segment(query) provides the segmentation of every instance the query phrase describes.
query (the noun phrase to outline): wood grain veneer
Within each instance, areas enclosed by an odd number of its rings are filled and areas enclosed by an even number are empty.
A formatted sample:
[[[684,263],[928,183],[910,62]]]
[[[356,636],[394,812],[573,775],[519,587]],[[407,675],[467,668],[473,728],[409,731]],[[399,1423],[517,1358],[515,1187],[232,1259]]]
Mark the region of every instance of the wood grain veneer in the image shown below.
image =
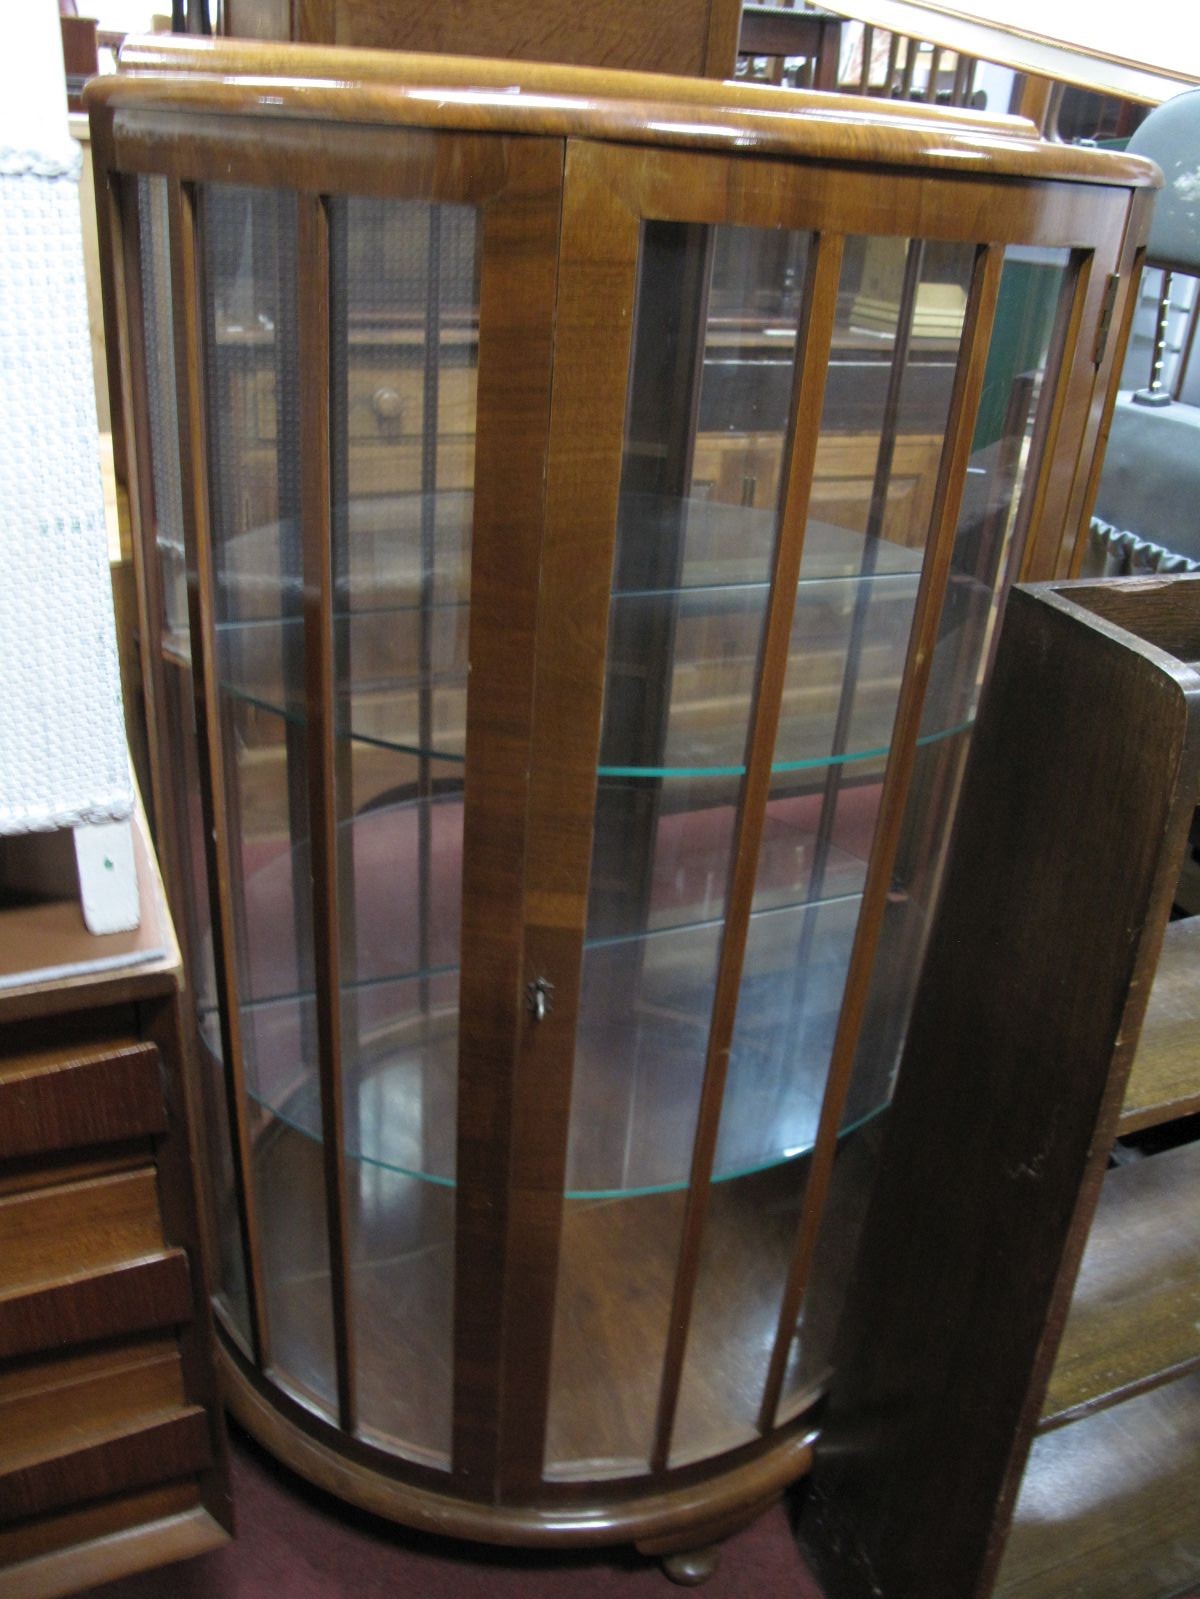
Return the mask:
[[[929,674],[947,599],[1005,249],[1044,246],[1070,262],[1050,345],[1043,430],[1029,454],[1028,547],[1055,571],[1109,367],[1095,365],[1094,324],[1152,170],[1138,162],[1039,146],[1031,123],[1011,119],[625,74],[292,46],[134,43],[116,80],[91,90],[100,181],[121,191],[127,317],[141,315],[134,232],[140,177],[156,174],[168,190],[180,457],[202,823],[175,818],[206,865],[221,1027],[221,1072],[232,1137],[232,1178],[213,1199],[214,1236],[236,1223],[247,1265],[251,1338],[226,1351],[238,1414],[297,1469],[363,1505],[463,1536],[550,1543],[630,1538],[662,1552],[729,1528],[809,1466],[805,1424],[825,1368],[795,1383],[797,1315],[825,1220],[823,1204],[887,907]],[[773,468],[738,463],[738,437],[704,470],[764,523],[783,484],[782,526],[752,581],[774,574],[763,651],[727,646],[729,679],[751,709],[743,766],[722,800],[740,843],[713,936],[716,994],[695,1066],[705,1079],[686,1192],[565,1197],[616,546],[625,471],[690,495],[697,462],[717,229],[754,230],[815,274],[787,304],[804,349],[762,452]],[[818,1147],[709,1194],[776,736],[842,700],[845,735],[860,679],[823,648],[796,696],[785,682],[827,370],[871,367],[884,438],[866,424],[851,487],[871,540],[903,554],[917,622],[894,649],[893,683],[865,665],[860,710],[881,708],[895,748],[869,774],[884,796]],[[411,735],[371,748],[370,787],[393,761],[407,800],[462,786],[462,885],[456,997],[438,1001],[436,1046],[457,1063],[453,1151],[416,1175],[377,1163],[347,1066],[361,994],[331,993],[365,946],[365,884],[344,885],[356,715],[379,713],[388,670],[329,637],[339,601],[365,574],[328,547],[337,509],[370,451],[393,495],[428,493],[474,453],[466,691],[453,673],[453,753],[431,749],[429,693],[410,692]],[[305,698],[253,704],[223,665],[225,604],[244,574],[223,564],[222,503],[239,485],[222,464],[224,400],[206,369],[213,351],[245,368],[235,396],[247,526],[299,527],[304,573],[282,610],[305,617]],[[344,197],[475,208],[479,252],[477,381],[469,379],[473,329],[442,338],[432,243],[404,308],[344,303]],[[295,900],[313,897],[318,998],[278,1093],[264,1074],[247,853],[279,850]],[[842,351],[830,334],[854,235],[912,241],[904,321],[915,320],[922,252],[971,266],[961,344],[855,331]],[[295,197],[296,226],[268,251],[271,304],[297,290],[299,355],[278,331],[218,317],[207,275],[212,184],[279,189]],[[916,349],[941,368],[952,421],[923,431],[920,461],[899,462],[904,361]],[[652,667],[621,680],[650,712],[640,750],[661,755],[675,619],[656,626]],[[645,394],[629,395],[634,321],[680,328]],[[695,684],[694,730],[718,738],[728,697],[707,657],[680,679]],[[400,603],[427,607],[434,588],[427,506]],[[440,874],[414,845],[411,916],[436,906]],[[157,769],[164,782],[187,735],[159,716]],[[427,621],[403,647],[409,676],[431,665]],[[599,869],[646,882],[637,840]],[[424,996],[432,939],[418,928],[409,983]],[[746,328],[720,327],[712,363],[736,360]],[[766,1359],[737,1361],[775,1326],[775,1355],[763,1404]],[[348,668],[371,679],[367,704],[342,700]],[[445,1074],[423,1080],[422,1118],[447,1088]],[[771,1226],[740,1244],[763,1192]],[[138,336],[128,338],[127,380],[142,385]],[[279,451],[293,421],[300,483]],[[745,340],[758,364],[771,364],[767,331]],[[157,559],[143,492],[142,562]],[[259,725],[276,713],[287,723],[259,748]],[[813,1301],[803,1326],[823,1329],[829,1306]],[[345,394],[329,351],[349,348]],[[141,583],[146,612],[160,601],[152,574]],[[824,774],[796,780],[817,803]],[[869,583],[873,561],[838,574]],[[680,554],[672,533],[655,575]],[[850,612],[830,600],[831,634]]]
[[[1195,979],[1200,967],[1200,917],[1189,917],[1167,925],[1118,1127],[1123,1135],[1200,1111],[1200,1066],[1198,1044],[1200,1037],[1200,986]]]
[[[1143,1397],[1125,1398],[1187,1372],[1195,1362],[1195,1147],[1105,1174],[1200,779],[1200,678],[1190,666],[1200,632],[1200,583],[1189,579],[1018,589],[1011,596],[965,779],[959,826],[908,1036],[862,1253],[843,1324],[825,1446],[806,1513],[807,1540],[829,1582],[857,1594],[983,1599],[991,1594],[1030,1444],[1051,1394],[1033,1459],[1023,1540],[1042,1572],[1002,1594],[1095,1593],[1107,1571],[1121,1574],[1105,1592],[1165,1599],[1184,1583],[1146,1566],[1147,1537],[1170,1538],[1181,1497],[1143,1451],[1134,1417],[1145,1415],[1178,1469],[1191,1447],[1165,1418],[1172,1403],[1191,1408],[1194,1377]],[[1047,1567],[1067,1552],[1074,1510],[1066,1459],[1098,1490],[1060,1585]],[[1130,1428],[1130,1493],[1117,1494],[1125,1473],[1115,1456],[1079,1463],[1105,1437],[1120,1441]],[[1161,1520],[1141,1493],[1150,1481],[1162,1486]],[[1115,1546],[1127,1544],[1143,1564],[1125,1563]],[[1079,929],[1087,929],[1087,960],[1077,959]]]
[[[31,920],[21,907],[0,906],[0,967],[29,974],[0,995],[0,1590],[16,1599],[44,1599],[223,1542],[228,1536],[230,1509],[191,1162],[188,1110],[182,1082],[177,950],[141,814],[134,823],[143,922],[132,940],[94,938],[84,931],[75,904],[56,905],[57,917]],[[109,970],[88,970],[88,963],[108,954],[118,957]],[[78,969],[47,978],[45,968],[62,960]]]
[[[995,1599],[1124,1599],[1144,1595],[1177,1596],[1193,1592],[1200,1567],[1200,1529],[1195,1512],[1195,1491],[1200,1469],[1200,1376],[1193,1375],[1168,1388],[1158,1389],[1036,1440],[1031,1454],[995,1592]]]
[[[1148,161],[1071,147],[1039,145],[1034,124],[1018,119],[832,95],[646,75],[480,62],[468,59],[329,50],[299,45],[196,43],[162,38],[125,46],[122,74],[92,80],[86,92],[88,108],[130,114],[155,110],[217,108],[227,115],[255,113],[349,123],[397,123],[434,128],[616,139],[655,146],[755,150],[760,153],[977,172],[984,161],[992,174],[1156,186],[1156,169]]]

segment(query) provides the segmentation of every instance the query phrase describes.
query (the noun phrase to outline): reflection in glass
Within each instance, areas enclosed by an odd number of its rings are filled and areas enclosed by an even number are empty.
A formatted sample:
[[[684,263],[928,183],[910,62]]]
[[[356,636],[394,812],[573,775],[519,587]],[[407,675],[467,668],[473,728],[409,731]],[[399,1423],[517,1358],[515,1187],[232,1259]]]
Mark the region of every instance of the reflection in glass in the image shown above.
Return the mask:
[[[768,852],[761,853],[717,1143],[716,1176],[775,1163],[773,1213],[797,1218],[820,1114],[871,850],[930,525],[975,253],[973,246],[872,238],[847,240],[824,404],[768,810],[805,818],[802,884],[791,909],[770,912],[759,907],[775,868]],[[730,1303],[731,1228],[739,1215],[745,1251],[756,1224],[749,1184],[742,1200],[714,1191],[703,1240],[671,1456],[674,1464],[755,1436],[767,1364],[778,1318],[793,1230],[780,1227],[775,1258],[758,1262],[762,1281],[739,1305]],[[718,1336],[744,1351],[742,1381],[722,1411],[703,1363]],[[857,1106],[842,1122],[845,1135],[875,1107]]]
[[[272,699],[251,700],[236,687],[254,673],[261,634],[274,634],[276,671],[291,703],[300,703],[304,679],[304,642],[299,626],[302,588],[295,259],[295,200],[289,193],[211,185],[198,191],[198,225],[206,297],[203,335],[210,463],[209,499],[214,572],[219,726],[223,752],[238,1003],[254,1186],[260,1224],[268,1342],[281,1379],[306,1403],[332,1413],[336,1405],[328,1254],[320,1146],[288,1125],[289,1104],[317,1074],[307,779],[307,735],[302,719],[285,717]]]
[[[480,247],[476,212],[466,207],[348,198],[331,201],[333,560],[338,906],[342,988],[342,1081],[350,1198],[349,1226],[356,1371],[373,1441],[434,1465],[448,1465],[450,1440],[453,1250],[461,878]],[[320,1125],[315,1083],[301,1110],[311,1124]],[[423,1372],[420,1384],[395,1383],[396,1367]]]
[[[621,1425],[604,1428],[610,1452],[587,1462],[588,1472],[644,1469],[649,1454],[656,1389],[704,1062],[739,793],[777,534],[800,304],[809,252],[806,235],[650,223],[644,236],[611,605],[596,821],[568,1153],[568,1201],[557,1312],[547,1460],[552,1475],[581,1469],[570,1426],[580,1409],[579,1380],[602,1383]],[[586,1294],[613,1304],[617,1321],[638,1331],[638,1346],[579,1348],[586,1320],[577,1297],[586,1268]],[[785,899],[797,852],[787,816],[779,816],[771,836],[781,881],[766,896]],[[636,1279],[617,1240],[632,1227],[641,1239]]]
[[[172,769],[176,823],[175,842],[184,880],[181,935],[188,958],[189,987],[197,1024],[197,1059],[207,1165],[210,1179],[201,1190],[209,1210],[209,1229],[216,1251],[214,1295],[248,1349],[250,1328],[245,1265],[237,1204],[215,971],[209,888],[205,856],[192,675],[187,664],[166,656],[163,676],[167,712],[177,758]]]
[[[176,647],[187,646],[187,605],[174,336],[173,295],[171,282],[166,178],[141,176],[137,181],[142,325],[150,448],[150,462],[153,505],[142,512],[152,515],[161,577],[164,632]]]
[[[995,321],[952,554],[951,569],[922,715],[921,731],[879,947],[847,1101],[846,1119],[851,1125],[888,1100],[900,1056],[938,890],[978,698],[1007,585],[1017,578],[1032,492],[1036,484],[1039,444],[1055,389],[1046,376],[1058,370],[1063,310],[1073,290],[1069,251],[1012,247],[1006,251]],[[874,1147],[861,1139],[838,1153],[804,1321],[785,1385],[785,1396],[799,1392],[819,1376],[828,1358],[845,1277],[844,1261],[853,1249],[874,1170]]]

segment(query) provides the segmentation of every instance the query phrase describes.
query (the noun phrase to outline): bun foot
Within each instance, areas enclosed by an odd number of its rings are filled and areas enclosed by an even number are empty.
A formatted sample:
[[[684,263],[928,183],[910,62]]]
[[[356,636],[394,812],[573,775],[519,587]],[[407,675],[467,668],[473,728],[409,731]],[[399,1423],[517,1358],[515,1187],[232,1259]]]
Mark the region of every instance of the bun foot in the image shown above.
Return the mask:
[[[707,1581],[717,1569],[721,1553],[719,1544],[713,1544],[702,1548],[669,1554],[661,1557],[661,1565],[666,1576],[674,1583],[686,1586],[697,1586]]]

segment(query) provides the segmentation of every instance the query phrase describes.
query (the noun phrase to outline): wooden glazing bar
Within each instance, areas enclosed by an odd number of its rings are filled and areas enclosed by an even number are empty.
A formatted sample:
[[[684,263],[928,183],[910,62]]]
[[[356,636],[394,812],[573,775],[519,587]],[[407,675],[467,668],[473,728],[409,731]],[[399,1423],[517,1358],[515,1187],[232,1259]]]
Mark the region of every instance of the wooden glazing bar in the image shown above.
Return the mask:
[[[299,333],[280,336],[288,309],[298,306],[302,256],[296,255],[291,193],[274,193],[276,242],[273,275],[279,315],[271,362],[276,420],[276,441],[273,457],[277,517],[281,528],[301,528],[301,481],[304,466],[296,453],[302,439],[300,405],[302,374]],[[293,717],[283,718],[284,768],[286,783],[288,835],[293,842],[310,836],[308,761],[309,727]],[[298,984],[304,987],[314,962],[314,921],[311,878],[300,849],[290,849],[290,902]],[[282,683],[303,684],[306,670],[301,583],[284,583],[281,594],[282,615],[292,624],[281,628],[280,658]],[[300,1060],[313,1060],[318,1051],[313,1009],[303,1004],[298,1007]],[[282,556],[282,564],[299,565],[297,556]],[[238,892],[238,904],[244,908],[248,902],[245,892]],[[229,642],[240,651],[243,639],[239,636]],[[249,950],[249,935],[240,947]],[[236,671],[247,670],[240,659]],[[236,836],[242,836],[240,818]]]
[[[1002,269],[1003,249],[981,245],[976,257],[927,544],[879,812],[806,1189],[765,1386],[759,1424],[767,1432],[774,1424],[796,1323],[820,1228],[891,878],[915,756],[916,743],[958,524],[965,471],[974,435]]]
[[[545,528],[539,563],[540,611],[536,644],[526,836],[538,843],[525,858],[524,939],[518,1044],[511,1098],[511,1137],[522,1158],[513,1164],[507,1195],[506,1252],[511,1271],[504,1302],[504,1389],[501,1401],[501,1498],[526,1503],[538,1493],[543,1471],[581,970],[586,923],[607,644],[641,232],[637,216],[619,197],[612,178],[623,170],[625,152],[579,143],[568,147],[560,235],[544,244],[560,262],[553,316],[556,360],[545,484]],[[540,977],[554,984],[549,1007],[540,1021],[530,1009],[528,985]],[[570,626],[555,626],[550,619],[570,614]]]
[[[837,758],[846,753],[857,692],[862,641],[870,605],[869,580],[875,572],[887,508],[901,401],[924,258],[923,240],[912,239],[907,250],[873,480],[864,533],[863,552],[848,639],[846,663],[830,747],[831,760],[826,772],[807,894],[810,903],[822,898],[845,767]],[[813,917],[807,919],[801,939],[793,983],[792,1018],[798,1017],[807,980],[815,929]]]
[[[358,913],[354,868],[353,828],[342,825],[355,811],[352,715],[348,704],[341,727],[337,725],[335,696],[334,793],[340,822],[336,830],[338,854],[339,952],[341,970],[348,986],[357,976]],[[347,341],[346,356],[330,374],[330,455],[334,596],[350,593],[349,509],[351,501],[349,418],[350,359]],[[331,346],[338,330],[345,330],[348,342],[349,316],[349,209],[343,200],[326,201],[329,227]],[[349,626],[334,630],[334,684],[351,681],[352,657]],[[358,1003],[356,990],[349,985],[341,996],[343,1038],[358,1039]]]
[[[197,745],[225,1082],[232,1147],[235,1192],[246,1268],[251,1338],[256,1363],[262,1368],[269,1362],[269,1343],[259,1224],[252,1175],[252,1151],[246,1117],[246,1088],[240,1023],[238,974],[233,934],[235,916],[226,799],[227,795],[216,646],[215,576],[209,506],[201,324],[203,286],[197,250],[194,192],[175,182],[168,188],[181,484]]]
[[[434,592],[437,469],[439,426],[439,373],[441,354],[441,209],[432,204],[427,211],[429,228],[426,267],[425,339],[422,384],[420,568],[418,727],[418,797],[426,803],[418,805],[418,946],[420,1007],[424,1013],[428,1003],[428,971],[430,963],[431,868],[433,708],[432,607]]]
[[[304,667],[316,1026],[322,1126],[322,1146],[339,1425],[352,1433],[357,1423],[344,1125],[337,819],[335,755],[334,597],[332,559],[330,429],[330,262],[328,212],[319,196],[300,195],[297,204],[297,258],[303,269],[298,273],[299,408]]]
[[[164,601],[156,539],[157,515],[153,484],[151,428],[149,414],[137,180],[105,172],[96,165],[97,205],[105,204],[111,212],[109,231],[116,303],[122,308],[117,327],[116,354],[121,376],[120,385],[131,414],[125,442],[128,493],[134,530],[133,557],[138,610],[142,688],[148,733],[152,812],[156,847],[161,862],[186,969],[190,971],[185,906],[185,878],[181,868],[178,840],[183,836],[175,810],[173,790],[166,776],[177,758],[171,744],[162,653]]]
[[[755,884],[783,690],[788,668],[790,640],[837,304],[843,244],[839,235],[814,238],[807,293],[800,319],[790,412],[791,435],[786,448],[787,466],[756,685],[746,744],[746,770],[740,791],[725,903],[727,907],[716,977],[704,1071],[651,1458],[652,1470],[664,1471],[668,1463],[699,1262]]]
[[[516,1156],[523,1147],[518,1115],[521,1042],[527,1016],[523,935],[528,793],[536,763],[529,758],[541,547],[548,487],[546,458],[557,291],[563,152],[552,140],[506,145],[507,186],[483,208],[475,483],[469,630],[471,676],[467,706],[455,1212],[452,1475],[466,1497],[494,1499],[501,1460],[541,1458],[537,1422],[525,1413],[536,1402],[535,1385],[512,1396],[505,1378],[508,1297],[530,1297],[529,1253],[544,1241],[536,1228],[526,1231],[512,1213],[521,1210]],[[547,1131],[546,1103],[555,1091],[536,1061],[530,1090],[541,1097],[534,1161]],[[504,1397],[519,1411],[512,1451],[501,1447]],[[518,1365],[531,1354],[517,1333],[513,1357]]]

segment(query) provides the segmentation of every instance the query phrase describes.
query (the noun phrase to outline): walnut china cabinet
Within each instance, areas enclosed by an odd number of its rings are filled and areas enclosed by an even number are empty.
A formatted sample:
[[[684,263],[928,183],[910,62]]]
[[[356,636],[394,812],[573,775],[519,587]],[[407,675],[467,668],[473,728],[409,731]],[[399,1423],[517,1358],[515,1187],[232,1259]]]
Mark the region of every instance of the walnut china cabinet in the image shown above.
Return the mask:
[[[632,1542],[666,1555],[719,1540],[805,1471],[879,1112],[887,1103],[1000,597],[1013,577],[1065,572],[1086,511],[1155,170],[1133,159],[1040,144],[1027,122],[689,80],[314,48],[177,42],[127,48],[123,72],[89,90],[129,426],[158,830],[190,959],[218,1322],[231,1405],[246,1425],[302,1473],[353,1501],[423,1528],[512,1543]]]

